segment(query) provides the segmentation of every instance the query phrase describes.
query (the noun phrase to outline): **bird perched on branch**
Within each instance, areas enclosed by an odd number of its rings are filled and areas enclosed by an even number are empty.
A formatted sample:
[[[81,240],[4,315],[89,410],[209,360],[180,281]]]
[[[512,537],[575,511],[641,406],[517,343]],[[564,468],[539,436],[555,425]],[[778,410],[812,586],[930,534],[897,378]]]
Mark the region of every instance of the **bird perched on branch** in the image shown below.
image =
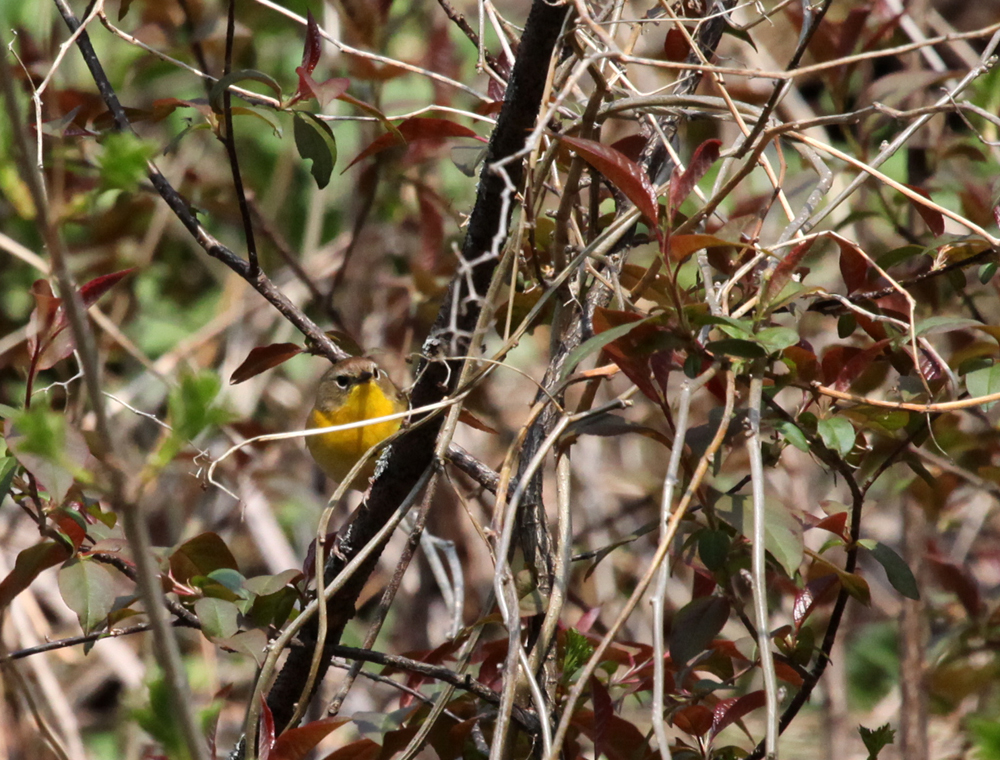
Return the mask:
[[[386,372],[368,357],[353,357],[334,364],[322,377],[317,392],[315,405],[308,418],[308,428],[317,428],[341,425],[387,416],[405,411],[407,407],[399,391]],[[352,468],[367,451],[393,434],[400,428],[402,420],[396,419],[348,429],[307,436],[306,441],[312,457],[327,475],[338,482],[342,482]],[[352,482],[352,487],[363,489],[374,473],[376,458],[373,454]]]

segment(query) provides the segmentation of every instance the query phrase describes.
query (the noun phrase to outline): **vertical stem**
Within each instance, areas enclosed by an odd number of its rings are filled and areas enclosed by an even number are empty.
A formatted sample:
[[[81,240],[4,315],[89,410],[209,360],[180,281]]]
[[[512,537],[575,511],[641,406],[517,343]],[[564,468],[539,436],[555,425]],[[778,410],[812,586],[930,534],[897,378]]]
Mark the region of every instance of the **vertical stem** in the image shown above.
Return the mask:
[[[750,430],[750,437],[747,444],[751,473],[753,510],[752,567],[754,608],[758,639],[758,647],[763,675],[766,701],[766,726],[765,749],[768,758],[778,758],[778,701],[776,673],[771,648],[767,603],[765,525],[766,518],[760,432],[760,426],[763,380],[758,368],[750,380],[748,411]]]
[[[900,619],[900,680],[901,700],[899,721],[900,729],[900,756],[912,760],[928,760],[927,710],[924,653],[926,638],[926,613],[924,600],[914,600],[903,598]],[[922,507],[914,498],[905,497],[902,506],[902,523],[904,556],[908,565],[916,571],[918,587],[923,588],[921,576],[926,543],[927,520]]]

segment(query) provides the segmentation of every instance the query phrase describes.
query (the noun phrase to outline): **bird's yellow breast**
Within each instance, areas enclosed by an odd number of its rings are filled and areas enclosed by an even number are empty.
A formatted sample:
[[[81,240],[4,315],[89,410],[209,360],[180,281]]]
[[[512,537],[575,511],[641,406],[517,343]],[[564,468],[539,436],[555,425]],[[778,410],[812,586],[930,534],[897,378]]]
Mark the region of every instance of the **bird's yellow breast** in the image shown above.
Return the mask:
[[[340,483],[365,452],[397,431],[402,423],[399,419],[341,431],[306,437],[308,447],[313,457],[327,475]],[[314,408],[309,416],[308,425],[313,428],[341,425],[390,415],[402,410],[402,405],[397,399],[388,397],[375,382],[369,381],[357,385],[351,389],[347,401],[336,409]],[[369,478],[374,471],[374,457],[361,473]]]

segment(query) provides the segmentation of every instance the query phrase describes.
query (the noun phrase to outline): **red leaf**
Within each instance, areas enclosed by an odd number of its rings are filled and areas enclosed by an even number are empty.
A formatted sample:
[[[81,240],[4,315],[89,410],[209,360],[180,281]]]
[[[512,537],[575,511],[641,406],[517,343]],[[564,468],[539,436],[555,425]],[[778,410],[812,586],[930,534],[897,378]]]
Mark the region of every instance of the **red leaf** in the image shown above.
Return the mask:
[[[883,353],[884,348],[891,342],[888,338],[877,342],[853,356],[838,372],[834,386],[838,390],[847,390],[857,378],[867,370],[874,360]]]
[[[678,711],[673,717],[673,724],[684,732],[693,736],[703,736],[711,730],[713,725],[713,711],[701,704],[695,704]]]
[[[594,753],[596,758],[603,754],[608,755],[607,738],[607,731],[609,723],[614,716],[614,711],[611,698],[607,689],[596,677],[591,676],[590,681],[591,695],[594,707],[594,724],[593,733]]]
[[[678,26],[674,25],[665,35],[663,49],[666,60],[677,63],[685,61],[690,50],[690,46],[688,42],[688,36]]]
[[[783,358],[793,363],[795,372],[798,380],[807,383],[811,382],[817,378],[819,367],[816,355],[810,350],[800,344],[784,349],[782,353]]]
[[[945,223],[943,215],[939,212],[907,196],[907,199],[934,235],[939,236],[943,235],[945,230]],[[922,188],[907,184],[906,186],[911,190],[931,201],[931,195]]]
[[[845,532],[848,517],[848,513],[845,511],[830,515],[817,522],[814,527],[826,530],[842,538],[846,541],[847,539]]]
[[[774,270],[770,279],[767,284],[764,299],[765,303],[769,302],[777,297],[791,278],[795,270],[799,265],[802,259],[814,243],[817,238],[812,238],[795,246],[780,262]]]
[[[685,171],[679,174],[675,168],[670,182],[669,201],[670,209],[677,209],[718,158],[720,153],[721,141],[717,139],[709,139],[697,147]]]
[[[810,581],[796,596],[793,606],[793,619],[798,629],[818,605],[828,601],[831,597],[833,590],[839,586],[839,579],[835,572]]]
[[[259,727],[258,754],[259,760],[269,760],[271,750],[275,745],[275,727],[272,712],[267,704],[265,696],[261,694],[261,721]]]
[[[613,143],[611,147],[621,153],[634,162],[638,162],[648,141],[646,136],[637,133],[620,139]]]
[[[581,138],[574,138],[561,135],[557,137],[581,156],[599,171],[639,209],[647,219],[655,225],[658,218],[658,208],[655,192],[646,174],[640,166],[615,149],[595,141]]]
[[[233,373],[230,380],[231,385],[239,384],[271,368],[277,366],[303,351],[302,347],[292,343],[281,343],[264,346],[260,346],[253,348],[245,360]]]
[[[653,344],[659,328],[648,324],[638,326],[626,335],[606,345],[604,350],[607,354],[630,380],[652,401],[662,404],[662,399],[659,391],[652,381],[648,360],[649,352],[642,349],[643,344]],[[642,321],[643,317],[634,313],[597,308],[594,313],[593,326],[595,334],[599,334],[613,327],[632,322]]]
[[[298,100],[304,98],[314,97],[322,108],[326,107],[329,103],[345,94],[351,82],[349,78],[330,78],[321,83],[317,83],[312,77],[310,73],[302,67],[297,67],[296,72],[299,78],[299,86],[293,100]]]
[[[311,11],[307,12],[307,30],[301,66],[307,74],[311,74],[317,65],[321,55],[322,49],[322,38],[320,34],[318,25]]]
[[[695,252],[702,249],[717,247],[731,247],[735,244],[712,235],[700,234],[686,234],[682,235],[671,235],[667,240],[671,260],[682,262]]]
[[[85,307],[89,308],[109,290],[122,279],[129,274],[134,271],[134,267],[128,269],[95,278],[83,285],[79,290],[80,295]]]
[[[866,282],[869,264],[866,258],[852,245],[844,241],[837,240],[840,250],[840,270],[849,294],[862,287]]]
[[[71,335],[66,330],[68,323],[62,299],[54,296],[47,281],[37,280],[31,288],[36,301],[36,308],[33,312],[29,324],[29,349],[34,356],[38,349],[36,370],[48,369],[71,353],[74,347]],[[129,269],[94,278],[79,288],[78,292],[85,308],[89,308],[114,285],[134,270]]]
[[[330,733],[351,720],[347,718],[333,717],[310,722],[300,727],[287,730],[278,737],[270,753],[270,760],[301,760],[321,741]]]
[[[825,385],[831,385],[835,382],[841,371],[851,358],[861,353],[860,349],[851,346],[835,345],[828,348],[824,353],[821,362],[822,374]]]
[[[764,690],[759,690],[737,698],[733,698],[720,701],[716,706],[714,711],[711,732],[713,737],[719,733],[725,728],[739,720],[750,712],[765,705],[766,699]]]
[[[36,577],[43,571],[66,560],[72,555],[65,543],[53,541],[45,541],[20,551],[15,561],[15,567],[0,583],[0,610],[5,609],[16,596],[27,588]]]
[[[404,120],[398,127],[398,133],[404,138],[402,143],[396,134],[390,132],[382,135],[375,140],[348,164],[347,168],[364,159],[394,146],[421,140],[441,140],[452,137],[468,137],[483,140],[479,135],[469,128],[445,119],[433,118],[414,117]]]
[[[326,756],[323,760],[377,760],[380,756],[382,752],[382,747],[372,739],[362,738],[344,746],[332,753]]]

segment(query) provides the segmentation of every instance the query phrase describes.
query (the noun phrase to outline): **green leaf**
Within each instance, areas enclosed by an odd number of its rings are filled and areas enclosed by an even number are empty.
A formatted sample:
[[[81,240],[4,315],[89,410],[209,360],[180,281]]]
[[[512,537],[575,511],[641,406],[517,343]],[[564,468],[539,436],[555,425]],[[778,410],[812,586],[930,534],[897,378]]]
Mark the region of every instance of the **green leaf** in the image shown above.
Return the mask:
[[[8,456],[0,459],[0,502],[1,504],[9,492],[17,465],[17,461],[14,457]]]
[[[595,649],[585,635],[575,629],[570,628],[566,630],[565,649],[562,672],[566,678],[570,678],[587,662]]]
[[[106,189],[116,189],[133,192],[148,175],[147,163],[157,151],[156,146],[143,140],[131,132],[116,132],[105,137],[102,143],[103,150],[98,159],[102,186]]]
[[[867,546],[868,541],[863,541],[861,545],[866,545],[872,555],[882,566],[886,573],[888,580],[895,589],[905,597],[914,600],[919,600],[920,596],[915,577],[905,561],[892,549],[884,543],[875,541],[872,546]]]
[[[700,532],[698,544],[699,557],[707,569],[714,572],[720,569],[725,565],[731,541],[728,533],[722,530],[704,530]]]
[[[206,597],[195,602],[194,611],[202,625],[203,630],[208,637],[215,639],[224,639],[235,635],[239,629],[238,624],[238,610],[235,604],[221,599]]]
[[[241,81],[254,81],[264,84],[274,92],[278,100],[282,100],[282,94],[280,86],[273,78],[262,72],[250,69],[234,71],[223,77],[214,84],[210,93],[209,100],[213,111],[218,114],[223,114],[223,96],[229,87]],[[231,93],[242,97],[239,93]]]
[[[786,421],[781,421],[775,424],[775,428],[785,439],[790,444],[796,448],[804,452],[808,452],[810,447],[807,439],[802,431],[796,424]]]
[[[37,480],[55,503],[61,503],[77,478],[88,482],[90,476],[88,470],[91,463],[91,456],[85,440],[79,431],[68,425],[64,414],[51,410],[43,403],[36,403],[29,409],[18,413],[5,428],[7,446],[16,458]]]
[[[221,387],[221,383],[217,374],[210,372],[182,376],[180,385],[171,390],[168,401],[169,418],[175,436],[183,441],[191,441],[209,426],[221,424],[227,420],[228,416],[222,408],[213,405]]]
[[[739,358],[753,359],[758,358],[765,358],[768,354],[764,347],[757,343],[748,340],[736,339],[722,339],[720,340],[712,341],[706,344],[706,349],[715,354],[723,354]]]
[[[695,599],[677,611],[673,620],[669,640],[669,650],[674,663],[679,667],[683,666],[699,653],[705,650],[722,629],[728,620],[730,608],[729,602],[724,597],[710,596]]]
[[[924,336],[944,333],[963,329],[971,327],[980,327],[983,323],[974,319],[958,318],[942,316],[934,316],[921,321],[915,326],[915,332],[917,336]]]
[[[775,353],[798,343],[800,338],[798,332],[791,328],[778,326],[762,329],[754,336],[765,348],[769,354]]]
[[[966,386],[971,397],[981,397],[1000,393],[1000,363],[977,370],[966,375]],[[989,410],[996,402],[982,403],[983,410]]]
[[[112,576],[106,568],[95,560],[84,558],[74,558],[65,564],[58,572],[58,584],[63,600],[77,615],[84,632],[88,633],[105,620],[110,612],[114,603],[115,595]]]
[[[793,576],[801,563],[804,555],[804,547],[802,537],[802,526],[789,509],[777,502],[767,501],[765,505],[766,518],[765,523],[765,548],[781,566],[789,576]],[[753,535],[753,502],[749,496],[727,496],[720,497],[714,507],[716,514],[743,535],[748,537]]]
[[[846,456],[853,448],[856,436],[855,430],[850,422],[842,417],[831,417],[833,418],[822,419],[817,422],[817,432],[826,446],[842,456]]]
[[[132,711],[133,717],[141,728],[163,747],[166,756],[172,758],[184,758],[188,756],[181,729],[177,721],[176,712],[172,704],[169,690],[161,673],[149,682],[149,705]]]
[[[619,325],[593,336],[570,352],[565,363],[561,380],[567,378],[584,358],[599,351],[612,342],[626,335],[637,327],[652,320],[656,316],[651,316],[640,320]]]
[[[887,723],[876,729],[869,729],[863,726],[859,726],[859,732],[862,740],[869,754],[867,760],[876,760],[879,754],[884,747],[894,743],[895,730],[891,729],[889,724]]]
[[[329,182],[337,157],[336,141],[329,125],[304,112],[296,112],[293,127],[294,138],[299,155],[304,159],[311,161],[311,173],[319,189],[325,188]]]
[[[989,283],[997,272],[998,266],[997,262],[988,262],[980,267],[978,274],[979,279],[982,284],[985,285]]]

